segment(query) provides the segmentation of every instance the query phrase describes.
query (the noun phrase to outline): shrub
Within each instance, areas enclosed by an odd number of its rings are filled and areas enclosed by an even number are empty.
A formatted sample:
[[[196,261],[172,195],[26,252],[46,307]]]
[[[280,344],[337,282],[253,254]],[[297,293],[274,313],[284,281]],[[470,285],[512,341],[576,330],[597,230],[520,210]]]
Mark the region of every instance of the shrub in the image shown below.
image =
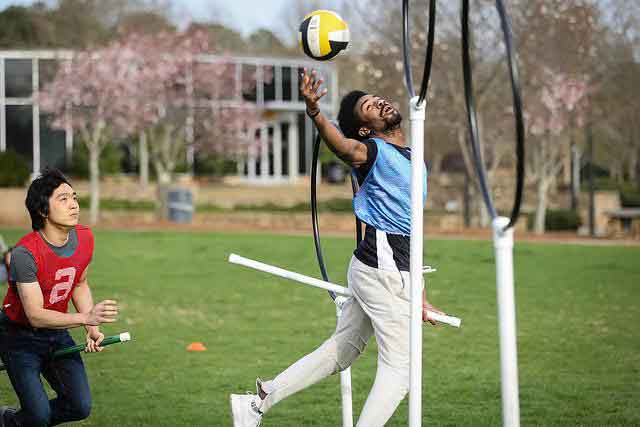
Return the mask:
[[[30,170],[28,162],[21,156],[11,149],[4,152],[0,152],[0,187],[20,187],[25,185],[30,175]]]
[[[155,203],[156,202],[143,200],[135,201],[120,199],[100,199],[100,206],[102,210],[116,210],[139,211],[152,211],[156,208]],[[89,197],[80,197],[78,201],[81,209],[88,209],[90,206],[90,201]]]
[[[338,212],[349,213],[353,212],[352,199],[340,198],[333,198],[318,203],[318,210],[325,210],[331,212]]]
[[[219,177],[234,174],[237,172],[237,164],[235,160],[228,159],[214,155],[208,156],[195,156],[194,173],[198,176],[217,176]]]
[[[582,224],[580,217],[576,211],[559,209],[559,210],[548,209],[546,212],[545,221],[545,229],[549,231],[556,231],[577,230]]]
[[[635,186],[628,184],[620,186],[620,195],[621,203],[622,207],[633,208],[640,208],[640,187]]]
[[[117,145],[111,144],[107,144],[102,151],[99,158],[100,176],[111,175],[121,172],[121,163],[123,155],[121,149]],[[71,169],[71,173],[74,177],[86,179],[89,178],[89,153],[85,144],[81,142],[74,143]]]

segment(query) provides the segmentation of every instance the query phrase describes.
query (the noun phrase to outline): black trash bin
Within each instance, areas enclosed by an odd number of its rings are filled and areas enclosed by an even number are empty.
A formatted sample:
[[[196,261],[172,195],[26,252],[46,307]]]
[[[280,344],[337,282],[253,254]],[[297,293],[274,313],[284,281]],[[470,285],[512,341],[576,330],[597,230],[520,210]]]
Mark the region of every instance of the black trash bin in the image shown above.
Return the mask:
[[[167,199],[168,219],[172,222],[188,224],[192,222],[193,212],[194,212],[192,192],[188,189],[177,188],[169,190],[167,194]]]

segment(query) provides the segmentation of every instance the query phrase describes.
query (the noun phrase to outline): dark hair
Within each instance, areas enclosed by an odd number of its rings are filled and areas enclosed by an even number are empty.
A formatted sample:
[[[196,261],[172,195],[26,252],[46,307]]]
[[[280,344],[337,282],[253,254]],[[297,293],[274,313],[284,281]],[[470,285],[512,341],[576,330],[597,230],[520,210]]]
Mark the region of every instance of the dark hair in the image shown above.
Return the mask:
[[[71,185],[65,176],[58,169],[46,167],[41,173],[29,186],[25,203],[31,218],[33,230],[38,230],[43,228],[45,224],[44,219],[49,213],[49,200],[55,189],[64,183]]]
[[[342,98],[338,115],[338,123],[344,135],[348,138],[359,140],[363,140],[367,138],[359,135],[359,130],[364,124],[355,112],[355,107],[358,100],[367,94],[365,92],[358,90],[353,90]]]

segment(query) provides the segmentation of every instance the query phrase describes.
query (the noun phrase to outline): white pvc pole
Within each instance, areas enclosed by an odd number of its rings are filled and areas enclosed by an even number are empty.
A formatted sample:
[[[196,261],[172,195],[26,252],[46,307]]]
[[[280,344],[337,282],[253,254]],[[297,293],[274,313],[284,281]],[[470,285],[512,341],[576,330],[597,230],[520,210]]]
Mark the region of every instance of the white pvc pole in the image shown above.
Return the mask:
[[[353,414],[352,393],[351,372],[350,367],[340,372],[341,391],[342,411],[342,427],[353,427]],[[338,321],[342,313],[341,304],[336,304],[336,312]]]
[[[351,296],[352,294],[348,288],[328,282],[317,279],[267,264],[240,256],[236,254],[230,254],[228,261],[235,264],[241,265],[289,279],[309,285],[330,291],[332,291],[340,295]]]
[[[352,393],[351,376],[351,369],[350,367],[340,372],[341,387],[342,407],[342,421],[343,419],[342,427],[353,427]]]
[[[411,308],[410,331],[410,385],[409,408],[409,427],[418,427],[422,425],[422,294],[423,284],[422,271],[423,249],[423,205],[424,137],[425,101],[418,105],[418,99],[417,95],[410,100],[411,148],[411,165],[412,169],[411,196],[411,229],[410,246]]]
[[[499,316],[500,350],[503,427],[516,427],[520,426],[518,386],[517,353],[516,338],[516,322],[513,271],[513,228],[504,229],[510,220],[505,217],[497,217],[492,222],[496,264],[498,312]]]
[[[350,289],[342,286],[327,282],[267,264],[253,260],[234,254],[230,254],[228,261],[235,264],[241,265],[288,279],[319,288],[335,292],[337,294],[348,297],[353,295]],[[446,324],[455,327],[460,327],[462,319],[456,317],[429,311],[427,311],[428,317],[438,322]],[[345,299],[338,297],[335,302],[338,307],[341,307]]]

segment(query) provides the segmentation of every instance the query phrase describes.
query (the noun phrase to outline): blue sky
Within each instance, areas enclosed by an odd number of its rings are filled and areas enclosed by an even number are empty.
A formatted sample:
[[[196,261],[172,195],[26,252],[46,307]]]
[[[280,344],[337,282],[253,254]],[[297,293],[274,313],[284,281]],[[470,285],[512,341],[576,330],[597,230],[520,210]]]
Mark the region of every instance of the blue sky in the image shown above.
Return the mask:
[[[241,31],[245,34],[261,27],[273,28],[276,21],[283,10],[286,0],[173,0],[173,4],[175,16],[181,21],[185,21],[192,17],[199,20],[216,20]],[[33,0],[0,0],[0,10],[12,4],[18,4],[27,5],[33,3]]]

